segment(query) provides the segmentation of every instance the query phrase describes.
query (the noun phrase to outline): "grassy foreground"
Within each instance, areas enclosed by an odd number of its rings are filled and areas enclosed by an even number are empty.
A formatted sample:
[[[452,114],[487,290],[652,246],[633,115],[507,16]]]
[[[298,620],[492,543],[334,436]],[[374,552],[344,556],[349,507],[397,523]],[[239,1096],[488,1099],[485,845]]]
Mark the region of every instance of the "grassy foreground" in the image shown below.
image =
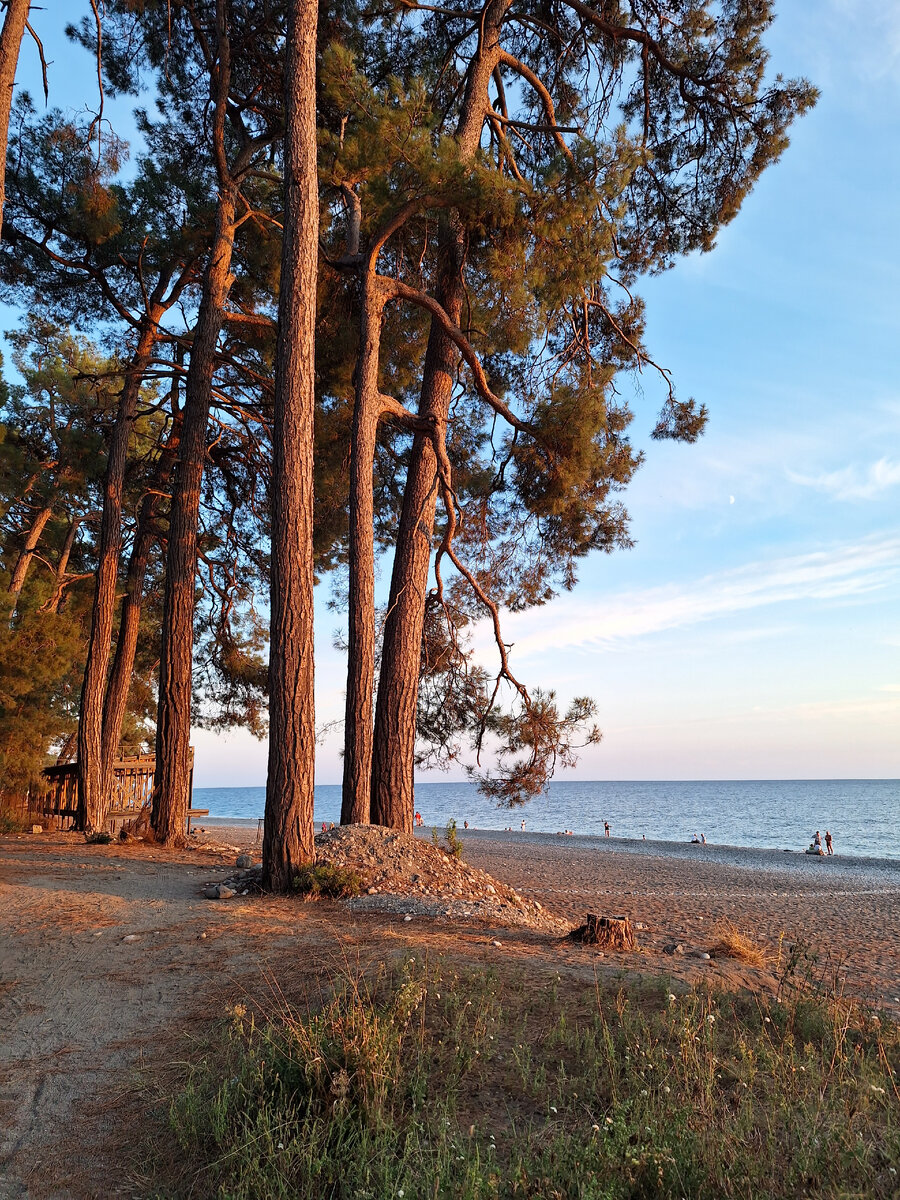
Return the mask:
[[[317,1013],[285,1012],[261,1020],[238,1005],[220,1042],[188,1075],[169,1113],[179,1148],[161,1195],[248,1197],[431,1198],[541,1197],[547,1200],[611,1200],[622,1197],[884,1197],[900,1195],[900,1040],[897,1029],[836,1000],[793,991],[778,1003],[758,996],[672,993],[666,988],[591,986],[509,972],[457,971],[446,963],[428,967],[413,959],[369,979],[343,980]]]

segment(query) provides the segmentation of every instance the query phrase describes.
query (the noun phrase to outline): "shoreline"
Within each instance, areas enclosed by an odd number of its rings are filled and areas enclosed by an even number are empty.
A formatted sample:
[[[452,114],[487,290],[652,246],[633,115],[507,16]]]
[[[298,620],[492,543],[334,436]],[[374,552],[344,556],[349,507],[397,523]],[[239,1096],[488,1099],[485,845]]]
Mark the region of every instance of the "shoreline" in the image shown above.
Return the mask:
[[[832,878],[834,874],[862,874],[881,872],[896,877],[895,882],[900,887],[900,857],[843,854],[821,857],[807,855],[804,850],[775,847],[766,848],[712,843],[701,844],[668,840],[622,838],[576,833],[568,835],[539,831],[478,828],[459,829],[458,834],[462,841],[497,843],[512,849],[526,845],[549,849],[612,852],[638,856],[706,863],[758,871],[779,871],[792,870],[815,871],[827,870]],[[245,836],[252,831],[255,839],[261,818],[247,818],[210,816],[194,822],[194,828],[233,829]],[[431,826],[416,832],[416,836],[431,840]],[[315,823],[317,833],[321,824],[320,820]]]

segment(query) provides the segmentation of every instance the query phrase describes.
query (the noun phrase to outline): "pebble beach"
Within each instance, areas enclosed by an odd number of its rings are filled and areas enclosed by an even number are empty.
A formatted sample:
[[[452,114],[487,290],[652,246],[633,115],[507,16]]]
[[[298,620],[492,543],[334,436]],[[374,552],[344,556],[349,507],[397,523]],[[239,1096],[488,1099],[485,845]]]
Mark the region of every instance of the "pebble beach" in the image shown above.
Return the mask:
[[[831,976],[850,994],[900,1015],[900,863],[895,859],[845,857],[815,858],[804,853],[683,843],[471,829],[460,831],[465,861],[536,901],[571,925],[581,924],[587,912],[626,916],[641,927],[641,944],[654,958],[676,944],[689,956],[708,944],[718,923],[725,919],[756,937],[784,961],[793,946],[802,946],[823,977]],[[236,846],[258,849],[257,823],[204,822],[206,833]],[[419,834],[430,840],[430,829]]]

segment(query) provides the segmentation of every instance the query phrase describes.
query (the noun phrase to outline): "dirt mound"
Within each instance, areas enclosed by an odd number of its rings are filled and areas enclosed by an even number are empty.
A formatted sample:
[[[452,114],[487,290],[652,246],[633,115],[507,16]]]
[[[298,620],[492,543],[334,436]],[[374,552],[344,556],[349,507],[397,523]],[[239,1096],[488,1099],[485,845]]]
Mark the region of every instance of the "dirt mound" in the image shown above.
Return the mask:
[[[408,834],[376,826],[353,825],[337,827],[316,836],[317,861],[351,869],[360,876],[365,894],[348,902],[352,908],[395,912],[404,914],[477,918],[557,933],[563,932],[569,927],[537,902],[526,898],[481,870],[470,866],[444,849]]]

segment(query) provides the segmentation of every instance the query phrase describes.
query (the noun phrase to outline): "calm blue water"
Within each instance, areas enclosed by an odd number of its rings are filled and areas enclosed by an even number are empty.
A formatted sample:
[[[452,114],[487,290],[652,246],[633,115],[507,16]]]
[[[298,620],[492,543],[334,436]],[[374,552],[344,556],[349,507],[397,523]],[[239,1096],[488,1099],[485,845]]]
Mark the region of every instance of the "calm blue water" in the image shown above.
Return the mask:
[[[709,844],[804,850],[816,830],[832,832],[837,854],[900,858],[900,780],[817,780],[813,781],[554,782],[546,795],[520,810],[498,810],[469,783],[418,783],[415,800],[427,826],[443,827],[451,817],[479,828],[518,829],[524,816],[529,830],[554,833],[567,829],[579,834],[603,835],[603,821],[609,821],[612,837],[688,841],[694,832],[705,834]],[[194,788],[194,806],[210,809],[210,817],[256,819],[263,815],[265,788]],[[316,821],[339,821],[341,788],[337,785],[320,785],[315,792]]]

